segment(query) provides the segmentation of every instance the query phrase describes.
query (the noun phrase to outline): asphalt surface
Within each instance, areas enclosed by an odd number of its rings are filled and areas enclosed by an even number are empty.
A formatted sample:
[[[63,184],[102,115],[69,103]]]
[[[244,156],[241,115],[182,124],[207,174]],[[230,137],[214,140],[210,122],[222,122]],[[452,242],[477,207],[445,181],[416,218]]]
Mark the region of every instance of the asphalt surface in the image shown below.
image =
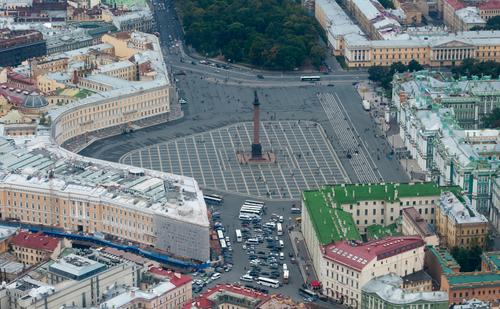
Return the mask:
[[[219,67],[199,64],[199,59],[192,58],[185,53],[181,40],[182,32],[174,10],[171,4],[160,5],[156,0],[152,2],[167,65],[173,74],[170,78],[179,91],[180,96],[188,102],[182,107],[186,117],[182,119],[148,128],[124,135],[120,135],[97,141],[79,153],[83,155],[116,162],[123,156],[138,149],[151,146],[174,139],[208,131],[241,122],[250,121],[252,116],[253,91],[257,88],[261,103],[261,121],[273,121],[306,120],[318,123],[323,129],[351,182],[388,181],[400,182],[409,180],[397,161],[392,159],[390,155],[391,148],[368,113],[363,110],[359,95],[352,84],[367,77],[366,72],[350,71],[334,71],[327,75],[321,75],[321,82],[314,83],[300,82],[300,73],[269,72],[236,67],[227,70]],[[248,258],[240,243],[234,241],[234,230],[239,227],[238,212],[246,196],[224,193],[225,203],[220,209],[221,221],[231,238],[233,246],[233,269],[211,284],[219,282],[237,282],[250,266]],[[291,270],[290,283],[275,290],[270,288],[270,292],[277,292],[289,295],[296,299],[301,299],[297,292],[303,282],[297,266],[289,261],[288,253],[293,250],[286,232],[282,238],[285,242],[285,261]],[[272,213],[285,216],[285,221],[289,224],[291,201],[266,201],[268,210],[263,222],[267,221]],[[343,308],[337,305],[328,304],[327,308]],[[256,76],[263,75],[263,79]],[[182,75],[176,75],[182,71]]]
[[[240,208],[246,199],[259,200],[248,196],[232,194],[224,194],[224,203],[220,206],[213,206],[214,211],[220,212],[221,216],[220,221],[223,225],[225,229],[224,235],[230,237],[232,249],[232,260],[233,268],[228,272],[222,273],[221,278],[210,283],[204,288],[210,287],[222,282],[240,283],[243,285],[247,284],[256,287],[262,287],[254,283],[241,281],[240,277],[246,273],[250,268],[250,261],[246,251],[243,247],[244,242],[240,243],[236,242],[235,230],[241,228],[240,220],[234,219],[238,217]],[[287,232],[285,228],[293,225],[294,219],[297,215],[290,214],[290,209],[294,203],[289,201],[266,201],[266,206],[267,210],[262,220],[262,225],[270,219],[273,213],[284,216],[284,234],[278,238],[284,241],[284,247],[282,250],[285,256],[285,260],[279,260],[280,270],[282,269],[282,263],[286,263],[290,273],[289,284],[282,284],[278,289],[263,287],[271,293],[281,293],[291,297],[296,300],[302,301],[303,297],[299,295],[298,291],[304,282],[297,263],[292,263],[289,253],[296,259],[301,257],[299,252],[299,256],[295,255]],[[316,303],[321,304],[328,308],[346,308],[340,305],[318,301]],[[264,243],[257,246],[256,251],[264,251],[267,255],[271,250],[266,248],[266,240]],[[262,265],[262,271],[270,272],[270,268]],[[256,234],[252,228],[252,235]],[[277,236],[276,231],[272,237]]]

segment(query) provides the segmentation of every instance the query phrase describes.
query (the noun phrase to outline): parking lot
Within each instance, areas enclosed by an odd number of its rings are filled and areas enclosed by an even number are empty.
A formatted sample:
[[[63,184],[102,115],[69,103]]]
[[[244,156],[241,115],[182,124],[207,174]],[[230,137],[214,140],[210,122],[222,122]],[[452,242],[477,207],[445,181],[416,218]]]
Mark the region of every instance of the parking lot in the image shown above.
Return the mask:
[[[348,182],[348,178],[331,144],[327,139],[322,126],[312,121],[263,121],[261,128],[261,141],[264,151],[272,151],[276,157],[276,163],[268,164],[240,164],[235,153],[250,150],[253,126],[252,122],[243,122],[216,129],[129,152],[120,159],[122,163],[194,177],[202,187],[269,198],[299,199],[302,190],[318,187],[322,185]]]
[[[271,293],[282,293],[296,300],[304,301],[303,296],[299,295],[299,290],[305,282],[298,267],[298,262],[304,259],[305,252],[295,252],[289,237],[287,230],[297,231],[296,219],[301,214],[291,214],[292,206],[298,207],[297,203],[289,201],[265,201],[266,212],[262,217],[261,223],[262,227],[274,217],[283,216],[283,236],[278,236],[276,230],[268,233],[269,237],[278,238],[283,241],[284,247],[274,252],[283,252],[283,260],[277,259],[279,275],[278,280],[282,281],[282,264],[286,262],[289,273],[289,284],[283,284],[278,288],[264,287],[252,282],[243,281],[239,279],[250,270],[252,257],[249,251],[255,251],[255,258],[264,261],[266,265],[259,263],[260,271],[256,275],[270,277],[273,270],[267,260],[274,248],[268,248],[269,243],[264,235],[264,229],[248,223],[246,238],[253,238],[262,233],[263,240],[253,248],[245,244],[245,240],[237,243],[235,230],[244,228],[238,218],[240,209],[246,199],[257,200],[265,200],[252,197],[247,197],[235,194],[224,194],[224,203],[220,206],[209,206],[211,211],[219,213],[220,217],[212,220],[212,226],[218,225],[224,227],[224,236],[230,238],[231,250],[224,250],[223,254],[226,265],[231,264],[230,270],[226,272],[224,266],[220,269],[221,277],[215,280],[209,279],[213,274],[195,274],[193,280],[209,281],[204,285],[203,290],[222,282],[237,283],[264,289]],[[322,302],[318,300],[314,303],[321,304],[327,308],[345,308],[340,305]],[[203,193],[221,193],[207,191]],[[198,294],[200,289],[194,287]]]

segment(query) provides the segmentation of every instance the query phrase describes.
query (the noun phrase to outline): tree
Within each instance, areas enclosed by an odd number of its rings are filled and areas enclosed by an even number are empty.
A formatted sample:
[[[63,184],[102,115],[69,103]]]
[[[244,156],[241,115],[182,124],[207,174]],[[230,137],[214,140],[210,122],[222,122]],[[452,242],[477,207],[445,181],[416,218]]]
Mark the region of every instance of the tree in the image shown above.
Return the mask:
[[[411,72],[420,71],[424,69],[422,65],[417,61],[416,60],[412,60],[408,63],[407,70]]]
[[[212,56],[222,54],[227,58],[272,69],[292,69],[301,65],[307,58],[315,65],[321,64],[326,55],[324,49],[317,44],[319,37],[326,37],[324,31],[315,19],[307,14],[298,2],[291,0],[258,0],[244,1],[222,0],[213,1],[199,0],[187,0],[178,2],[182,15],[186,41],[202,54]]]
[[[481,255],[483,251],[482,248],[476,245],[468,249],[461,247],[456,247],[452,248],[451,253],[452,255],[460,266],[460,270],[463,272],[469,272],[473,271],[480,270],[481,264]]]
[[[369,78],[370,81],[377,82],[379,82],[389,74],[389,70],[385,67],[379,66],[373,66],[368,69]]]
[[[494,108],[491,113],[483,119],[483,126],[486,128],[495,129],[500,128],[500,108]]]
[[[390,72],[392,76],[395,73],[402,73],[406,71],[407,71],[407,67],[401,62],[398,61],[398,62],[393,63],[390,67]]]
[[[395,8],[393,3],[392,0],[379,0],[380,4],[386,9],[393,9]]]
[[[486,26],[486,30],[500,30],[500,16],[494,16],[487,21]]]
[[[312,63],[317,67],[319,67],[322,63],[326,56],[326,52],[325,48],[319,45],[320,44],[315,44],[315,45],[311,47],[310,56]]]

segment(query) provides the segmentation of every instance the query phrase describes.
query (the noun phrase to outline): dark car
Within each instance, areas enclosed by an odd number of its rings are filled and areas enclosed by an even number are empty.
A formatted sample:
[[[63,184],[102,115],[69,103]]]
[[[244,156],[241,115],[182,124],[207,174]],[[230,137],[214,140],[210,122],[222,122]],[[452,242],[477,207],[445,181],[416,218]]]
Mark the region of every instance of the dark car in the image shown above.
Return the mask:
[[[257,78],[262,79],[264,79],[264,76],[262,74],[258,74],[257,77]]]

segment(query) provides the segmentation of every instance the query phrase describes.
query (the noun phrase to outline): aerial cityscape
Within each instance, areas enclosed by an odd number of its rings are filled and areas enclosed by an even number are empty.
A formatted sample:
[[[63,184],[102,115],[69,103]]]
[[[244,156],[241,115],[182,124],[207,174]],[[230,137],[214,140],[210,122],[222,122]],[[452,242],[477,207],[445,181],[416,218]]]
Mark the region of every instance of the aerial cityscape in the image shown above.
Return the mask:
[[[104,0],[0,0],[0,309],[141,309],[256,309],[320,308],[382,309],[500,309],[500,0],[304,0],[300,1]]]

